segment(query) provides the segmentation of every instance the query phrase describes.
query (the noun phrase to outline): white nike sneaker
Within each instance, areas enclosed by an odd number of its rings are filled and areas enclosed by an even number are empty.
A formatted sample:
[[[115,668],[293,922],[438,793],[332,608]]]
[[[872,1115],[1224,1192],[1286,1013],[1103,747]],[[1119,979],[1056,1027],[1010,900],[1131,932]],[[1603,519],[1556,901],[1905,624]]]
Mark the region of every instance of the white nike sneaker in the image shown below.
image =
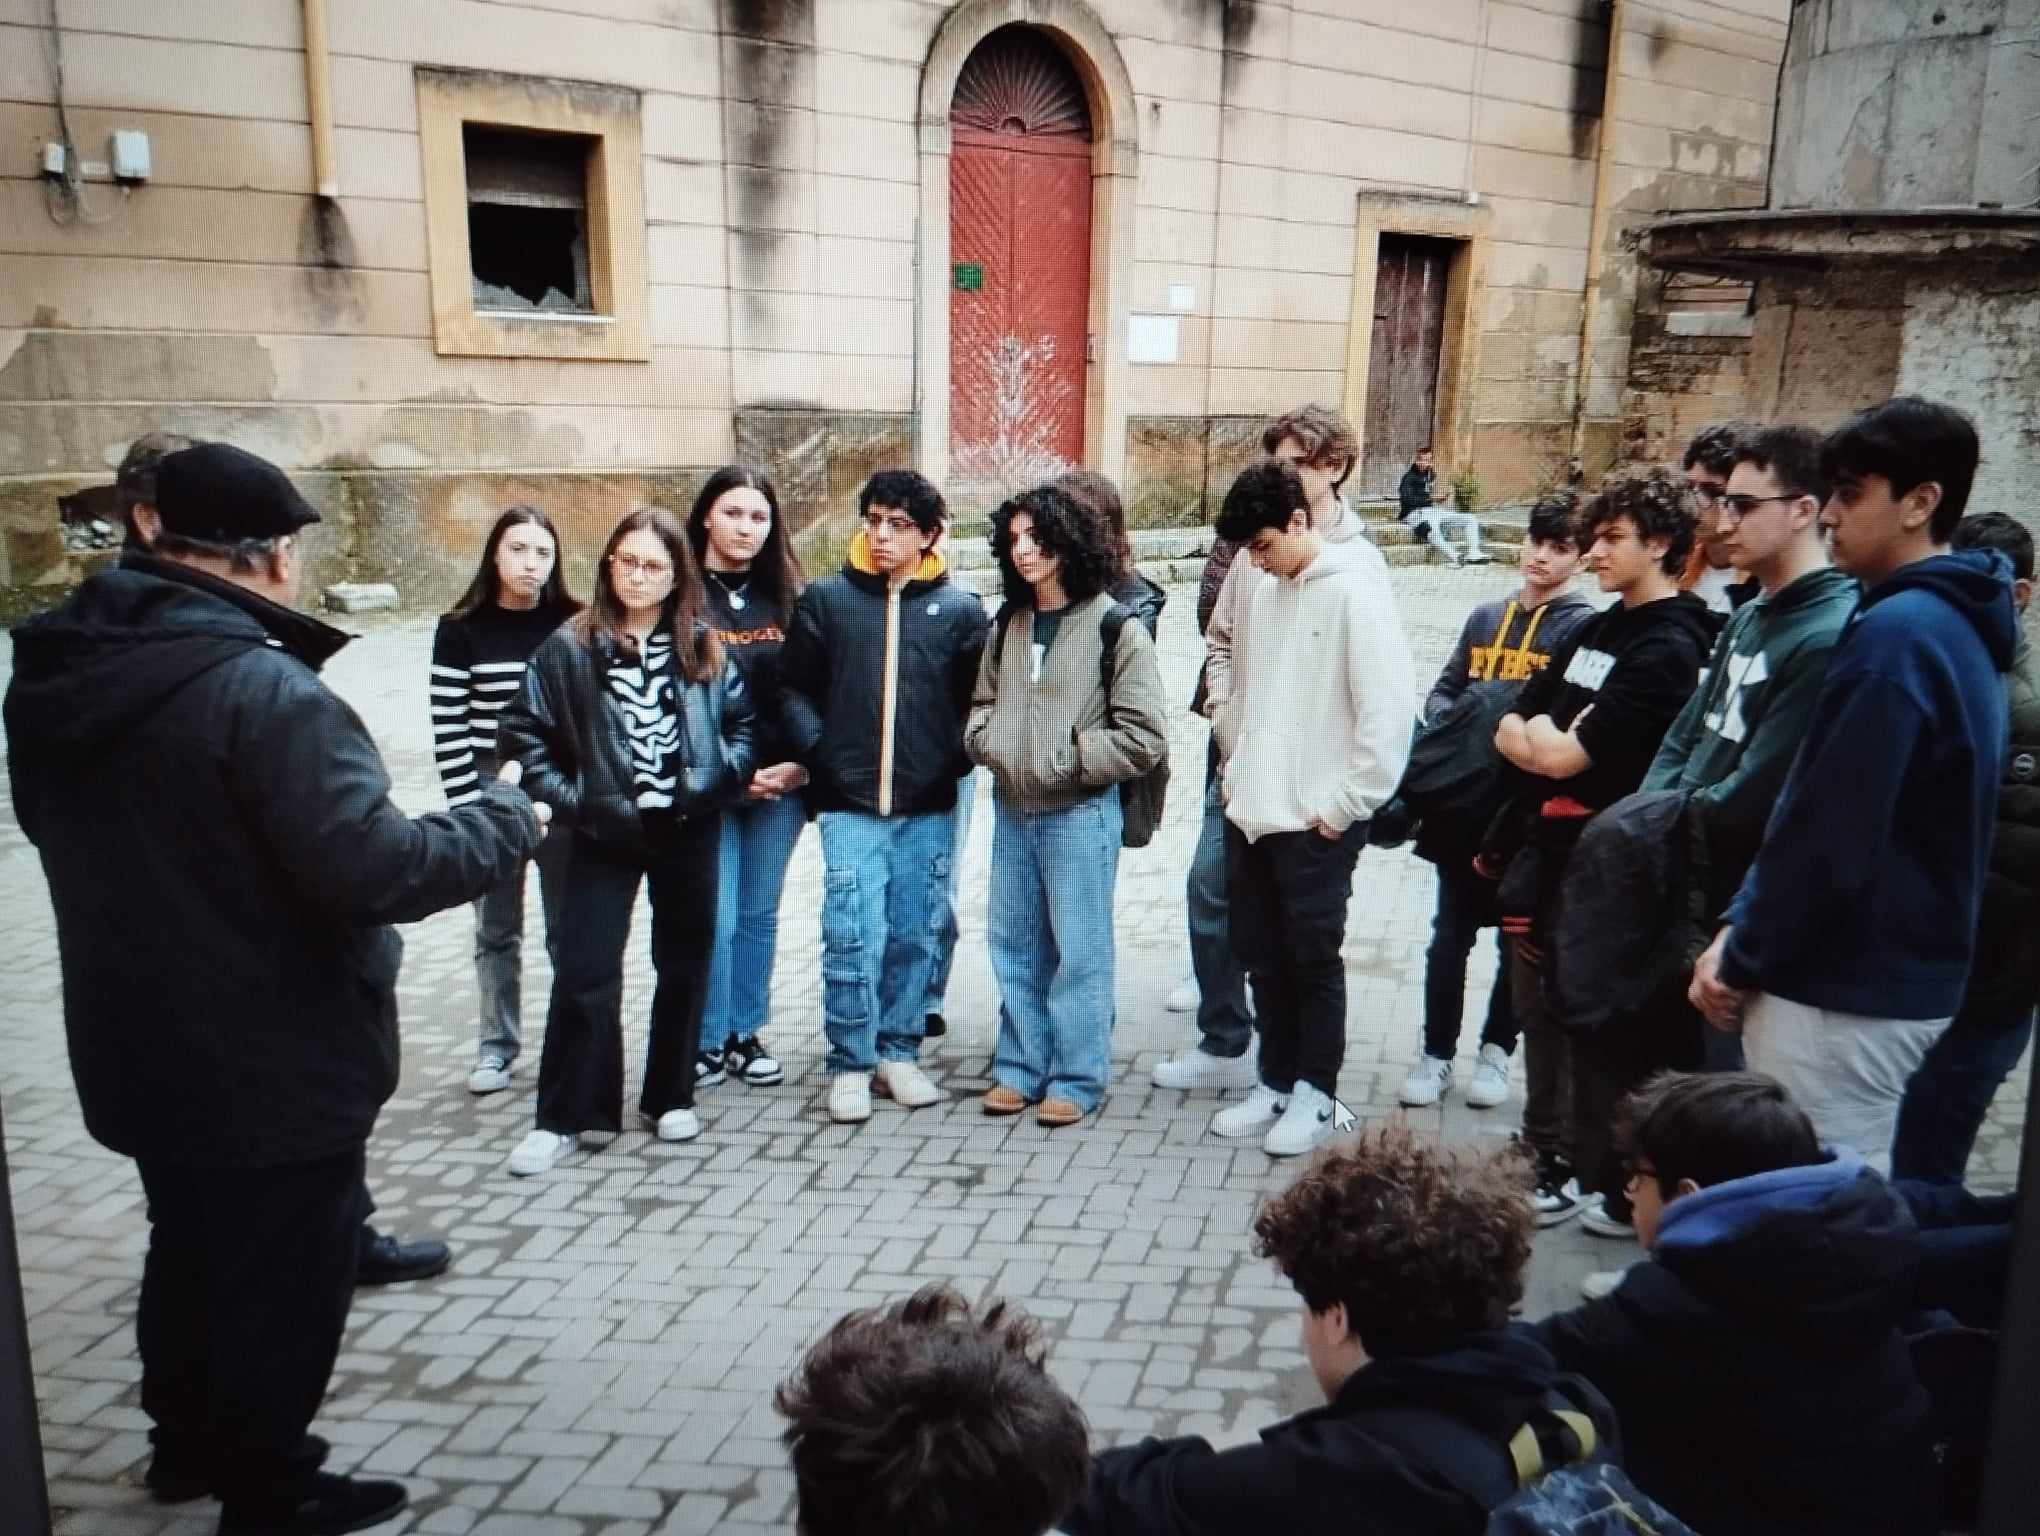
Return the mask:
[[[699,1138],[702,1128],[701,1123],[695,1111],[687,1108],[677,1108],[666,1112],[658,1118],[656,1130],[657,1139],[667,1142],[684,1142]]]
[[[1212,1133],[1223,1138],[1246,1138],[1261,1135],[1278,1120],[1284,1111],[1287,1099],[1265,1084],[1256,1082],[1244,1100],[1214,1115],[1209,1127]]]
[[[1200,990],[1194,977],[1185,977],[1169,994],[1165,1002],[1166,1011],[1174,1013],[1196,1012],[1201,1000]]]
[[[916,1063],[908,1061],[880,1061],[873,1086],[879,1095],[891,1098],[904,1108],[915,1109],[931,1106],[942,1101],[946,1096]]]
[[[1488,1043],[1480,1047],[1474,1072],[1465,1094],[1467,1105],[1476,1108],[1491,1108],[1499,1106],[1508,1099],[1511,1084],[1512,1056],[1499,1045]]]
[[[1222,1057],[1209,1054],[1200,1047],[1193,1047],[1156,1064],[1151,1073],[1151,1080],[1155,1087],[1180,1090],[1249,1088],[1258,1082],[1258,1061],[1255,1052],[1249,1051],[1235,1057]]]
[[[828,1100],[828,1118],[837,1123],[857,1123],[868,1121],[871,1116],[871,1073],[852,1071],[839,1073],[832,1076]]]
[[[1298,1156],[1308,1152],[1335,1134],[1336,1105],[1331,1097],[1307,1082],[1295,1083],[1281,1118],[1267,1131],[1262,1148],[1270,1157]]]
[[[1399,1102],[1406,1107],[1428,1107],[1438,1103],[1452,1083],[1454,1068],[1452,1060],[1427,1054],[1422,1055],[1405,1079],[1399,1094]]]
[[[468,1092],[478,1096],[485,1095],[507,1089],[511,1084],[510,1063],[499,1055],[482,1055],[467,1078]]]
[[[578,1137],[536,1128],[523,1139],[508,1160],[508,1170],[513,1176],[524,1177],[536,1176],[550,1171],[564,1154],[578,1146]]]

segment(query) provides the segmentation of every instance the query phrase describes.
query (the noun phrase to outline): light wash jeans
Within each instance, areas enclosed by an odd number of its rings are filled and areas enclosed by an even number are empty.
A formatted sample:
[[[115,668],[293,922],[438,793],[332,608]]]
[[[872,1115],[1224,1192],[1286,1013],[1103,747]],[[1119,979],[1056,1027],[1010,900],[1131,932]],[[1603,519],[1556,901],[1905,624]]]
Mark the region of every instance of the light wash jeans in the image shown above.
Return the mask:
[[[885,817],[856,812],[825,812],[818,818],[826,873],[822,915],[824,1031],[829,1043],[825,1069],[832,1074],[873,1070],[878,1061],[915,1061],[924,1028],[923,1006],[935,957],[935,925],[941,893],[949,880],[955,821],[953,811],[917,815]]]
[[[1232,948],[1229,931],[1224,812],[1216,770],[1208,771],[1202,821],[1186,884],[1186,911],[1192,964],[1199,991],[1197,1024],[1201,1037],[1200,1048],[1209,1055],[1228,1058],[1243,1056],[1253,1046],[1253,1021],[1248,1007],[1246,974]]]
[[[924,1014],[943,1014],[959,933],[957,911],[961,866],[972,820],[977,776],[974,769],[959,780],[954,818],[953,850],[949,876],[936,919],[936,955],[924,1004]]]
[[[473,902],[476,917],[475,958],[480,1020],[477,1057],[497,1057],[507,1065],[518,1057],[521,1046],[522,939],[525,913],[526,872],[533,864],[537,866],[549,959],[557,966],[556,950],[570,840],[565,834],[545,839],[532,860],[520,865],[514,874],[492,886]]]
[[[1466,540],[1466,557],[1479,556],[1482,552],[1480,523],[1474,515],[1435,506],[1408,514],[1403,519],[1407,525],[1421,528],[1431,547],[1454,559],[1459,558],[1459,552],[1454,550],[1448,539],[1450,532],[1459,531]]]
[[[987,918],[989,956],[1002,998],[1003,1014],[992,1074],[995,1080],[1032,1100],[1057,1097],[1090,1113],[1103,1098],[1110,1067],[1110,1043],[1115,1011],[1113,897],[1123,819],[1116,785],[1068,809],[1031,814],[1020,811],[997,794]]]
[[[753,1039],[766,1021],[775,956],[778,916],[787,867],[806,820],[801,802],[797,794],[776,800],[748,802],[723,811],[714,946],[701,1031],[703,1050],[720,1050],[728,1038]]]

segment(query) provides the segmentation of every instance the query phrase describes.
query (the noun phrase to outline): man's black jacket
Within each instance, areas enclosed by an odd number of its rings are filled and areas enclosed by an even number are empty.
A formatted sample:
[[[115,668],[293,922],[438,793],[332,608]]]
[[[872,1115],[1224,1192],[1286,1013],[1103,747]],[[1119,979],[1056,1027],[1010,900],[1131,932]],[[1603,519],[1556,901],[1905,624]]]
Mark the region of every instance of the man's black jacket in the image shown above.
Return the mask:
[[[491,784],[479,803],[410,820],[390,802],[388,777],[364,723],[315,674],[347,637],[314,620],[189,567],[130,552],[116,569],[91,577],[66,604],[14,631],[15,671],[4,706],[14,804],[22,829],[39,850],[56,914],[70,1056],[88,1129],[101,1143],[129,1156],[197,1166],[268,1165],[315,1160],[362,1144],[398,1079],[395,980],[402,946],[392,927],[473,898],[514,871],[538,844],[539,823],[521,790]]]

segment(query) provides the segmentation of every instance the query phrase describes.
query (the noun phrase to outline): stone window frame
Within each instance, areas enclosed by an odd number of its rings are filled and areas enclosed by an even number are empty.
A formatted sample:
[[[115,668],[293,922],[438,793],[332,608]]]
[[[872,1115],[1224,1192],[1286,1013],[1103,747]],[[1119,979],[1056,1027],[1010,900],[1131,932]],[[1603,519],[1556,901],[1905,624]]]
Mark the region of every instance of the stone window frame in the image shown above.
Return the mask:
[[[1471,465],[1474,434],[1473,407],[1478,376],[1487,260],[1494,211],[1487,205],[1450,198],[1363,190],[1357,195],[1354,268],[1342,410],[1364,442],[1375,301],[1381,236],[1387,234],[1427,237],[1454,243],[1449,265],[1432,432],[1440,461],[1456,467]]]
[[[649,307],[640,92],[629,88],[551,78],[420,66],[416,70],[434,344],[437,355],[643,362],[649,360]],[[587,235],[592,314],[476,310],[474,303],[463,126],[470,123],[488,127],[579,135],[592,139],[587,191]]]

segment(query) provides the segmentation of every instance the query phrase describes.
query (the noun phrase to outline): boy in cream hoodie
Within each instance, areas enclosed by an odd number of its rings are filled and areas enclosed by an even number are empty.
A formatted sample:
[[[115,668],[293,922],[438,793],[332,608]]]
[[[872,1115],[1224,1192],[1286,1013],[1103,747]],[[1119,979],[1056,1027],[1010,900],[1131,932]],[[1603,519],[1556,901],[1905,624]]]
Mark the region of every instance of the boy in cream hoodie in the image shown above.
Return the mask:
[[[1302,483],[1293,466],[1267,458],[1244,469],[1225,498],[1216,531],[1240,546],[1252,569],[1235,566],[1239,603],[1230,670],[1211,678],[1214,722],[1223,758],[1231,942],[1252,980],[1260,1034],[1260,1080],[1244,1101],[1216,1115],[1211,1130],[1224,1137],[1260,1136],[1270,1156],[1305,1154],[1334,1131],[1336,1081],[1345,1045],[1345,981],[1341,950],[1353,873],[1373,811],[1393,794],[1406,765],[1416,707],[1415,675],[1380,552],[1364,539],[1332,545],[1312,524]]]

